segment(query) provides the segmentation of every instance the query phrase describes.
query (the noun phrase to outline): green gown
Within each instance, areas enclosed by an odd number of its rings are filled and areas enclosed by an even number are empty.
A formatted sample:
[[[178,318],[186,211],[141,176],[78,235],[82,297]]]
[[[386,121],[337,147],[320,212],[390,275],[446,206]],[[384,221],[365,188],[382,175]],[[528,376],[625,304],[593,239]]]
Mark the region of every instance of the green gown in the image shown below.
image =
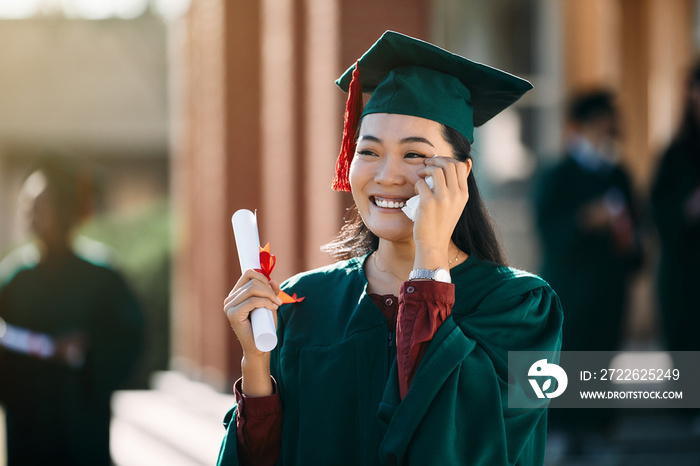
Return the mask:
[[[508,350],[558,350],[561,342],[562,311],[557,296],[543,280],[530,274],[477,259],[474,255],[451,271],[457,294],[451,316],[440,326],[421,361],[407,396],[400,401],[394,338],[385,319],[368,294],[363,265],[367,255],[293,277],[282,288],[305,297],[304,302],[280,307],[278,329],[279,343],[272,355],[272,372],[277,381],[284,410],[280,464],[378,465],[383,464],[449,465],[543,465],[546,433],[546,409],[519,410],[506,407]],[[238,465],[234,407],[226,416],[227,433],[220,452],[219,465]]]
[[[661,241],[661,255],[658,278],[659,301],[661,306],[660,313],[666,343],[669,350],[684,351],[700,351],[700,342],[697,335],[697,330],[700,325],[700,293],[697,288],[700,283],[700,220],[691,221],[684,212],[685,205],[692,194],[700,185],[700,143],[693,145],[676,142],[664,154],[651,194],[652,213]]]
[[[76,369],[48,360],[43,360],[0,349],[0,402],[5,408],[8,440],[8,465],[110,465],[109,446],[110,396],[125,380],[139,355],[142,338],[142,314],[139,306],[121,276],[107,267],[96,265],[72,254],[57,270],[49,274],[41,264],[19,268],[0,289],[0,316],[11,324],[55,337],[77,332],[84,334],[89,339],[84,366]]]

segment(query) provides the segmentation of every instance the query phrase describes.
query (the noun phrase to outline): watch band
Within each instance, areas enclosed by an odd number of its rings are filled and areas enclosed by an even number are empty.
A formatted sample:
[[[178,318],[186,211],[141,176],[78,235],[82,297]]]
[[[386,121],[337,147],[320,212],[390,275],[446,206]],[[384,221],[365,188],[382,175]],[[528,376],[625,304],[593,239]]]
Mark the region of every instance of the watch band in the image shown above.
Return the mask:
[[[409,280],[431,280],[448,283],[451,283],[451,278],[449,272],[443,268],[439,268],[434,270],[426,269],[414,269],[410,272],[409,276]]]

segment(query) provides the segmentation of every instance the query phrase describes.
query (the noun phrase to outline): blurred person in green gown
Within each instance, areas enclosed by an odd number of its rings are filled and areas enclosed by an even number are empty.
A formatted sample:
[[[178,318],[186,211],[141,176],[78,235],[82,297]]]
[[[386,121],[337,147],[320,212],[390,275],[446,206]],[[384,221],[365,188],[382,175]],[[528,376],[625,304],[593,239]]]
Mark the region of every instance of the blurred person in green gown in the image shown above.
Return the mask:
[[[618,117],[613,95],[606,91],[594,91],[576,96],[572,101],[569,111],[569,119],[572,129],[568,139],[564,158],[544,175],[537,189],[535,204],[537,225],[543,252],[542,276],[547,280],[560,296],[565,313],[562,350],[591,351],[613,351],[620,347],[623,322],[630,280],[641,265],[641,250],[636,212],[637,203],[627,171],[617,163],[616,143],[618,136]]]
[[[20,208],[35,236],[36,242],[7,257],[1,266],[0,303],[0,400],[6,412],[8,465],[111,465],[109,449],[110,395],[125,382],[138,358],[142,340],[143,316],[139,305],[123,278],[109,267],[82,257],[73,246],[73,232],[85,212],[85,198],[77,167],[55,162],[40,165],[25,181],[20,196]]]
[[[695,63],[687,82],[685,110],[680,128],[670,145],[663,154],[651,194],[652,215],[660,237],[661,255],[658,277],[658,288],[662,326],[665,342],[669,350],[686,351],[699,351],[700,347],[696,331],[700,323],[700,295],[697,288],[700,283],[700,199],[700,60]]]
[[[568,118],[570,127],[563,159],[546,171],[538,184],[535,199],[536,222],[543,253],[542,276],[559,295],[564,311],[562,351],[614,351],[622,348],[623,326],[631,280],[641,265],[642,256],[636,211],[637,203],[627,171],[617,162],[618,116],[613,94],[602,89],[577,95],[570,102]],[[559,409],[550,411],[550,427],[563,435],[565,451],[574,455],[588,449],[589,440],[604,436],[613,425],[616,413],[611,410],[577,410]]]

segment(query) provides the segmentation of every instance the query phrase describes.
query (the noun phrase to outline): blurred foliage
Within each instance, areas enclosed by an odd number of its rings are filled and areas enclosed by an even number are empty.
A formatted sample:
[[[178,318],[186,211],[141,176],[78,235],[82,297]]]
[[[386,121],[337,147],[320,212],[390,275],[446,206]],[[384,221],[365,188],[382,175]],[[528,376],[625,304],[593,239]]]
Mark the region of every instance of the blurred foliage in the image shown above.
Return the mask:
[[[79,230],[81,234],[111,246],[115,251],[116,260],[115,267],[124,274],[143,307],[145,322],[145,343],[140,365],[136,370],[128,388],[147,388],[149,375],[154,371],[167,369],[169,364],[170,344],[170,301],[171,259],[172,251],[170,206],[165,198],[127,213],[103,215],[94,217]]]

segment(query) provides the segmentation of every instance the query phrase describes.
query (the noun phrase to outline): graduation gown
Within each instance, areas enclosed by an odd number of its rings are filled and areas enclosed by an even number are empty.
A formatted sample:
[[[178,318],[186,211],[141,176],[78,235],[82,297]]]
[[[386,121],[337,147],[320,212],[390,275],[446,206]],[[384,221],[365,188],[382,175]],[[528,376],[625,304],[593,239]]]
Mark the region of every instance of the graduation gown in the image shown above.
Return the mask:
[[[700,325],[700,294],[698,287],[700,278],[700,220],[691,221],[685,213],[685,205],[692,194],[700,185],[700,143],[692,144],[678,141],[671,145],[664,155],[651,194],[652,215],[661,239],[661,257],[659,266],[658,281],[660,312],[666,344],[670,350],[683,351],[700,351],[700,343],[697,336],[697,330]]]
[[[284,410],[280,464],[308,464],[361,465],[400,464],[541,465],[545,459],[546,409],[518,410],[506,407],[508,350],[559,350],[562,314],[557,296],[543,280],[529,274],[471,257],[450,271],[455,285],[455,302],[451,314],[438,330],[421,360],[406,398],[400,400],[394,334],[387,328],[386,320],[369,295],[363,265],[367,255],[293,277],[282,288],[306,298],[302,303],[282,306],[279,311],[278,328],[279,342],[271,357],[271,370],[277,381]],[[220,452],[219,464],[238,465],[235,407],[226,416],[227,433]]]
[[[563,350],[588,351],[612,351],[617,349],[620,343],[622,326],[630,279],[641,263],[641,246],[635,233],[633,247],[630,251],[621,251],[616,246],[610,230],[588,231],[580,224],[580,212],[583,207],[613,191],[623,200],[630,212],[634,224],[636,203],[628,176],[620,167],[609,165],[593,169],[585,168],[568,154],[565,159],[546,173],[539,182],[535,200],[536,219],[543,255],[541,275],[560,296],[566,319],[563,330]]]
[[[12,352],[0,347],[0,402],[5,408],[8,440],[8,464],[97,465],[110,465],[109,445],[110,395],[125,381],[139,354],[142,337],[142,313],[133,295],[120,275],[110,269],[71,255],[58,269],[49,272],[41,265],[26,266],[15,272],[0,290],[0,316],[10,324],[57,337],[78,332],[88,339],[85,363],[81,368],[71,368],[64,364]]]

